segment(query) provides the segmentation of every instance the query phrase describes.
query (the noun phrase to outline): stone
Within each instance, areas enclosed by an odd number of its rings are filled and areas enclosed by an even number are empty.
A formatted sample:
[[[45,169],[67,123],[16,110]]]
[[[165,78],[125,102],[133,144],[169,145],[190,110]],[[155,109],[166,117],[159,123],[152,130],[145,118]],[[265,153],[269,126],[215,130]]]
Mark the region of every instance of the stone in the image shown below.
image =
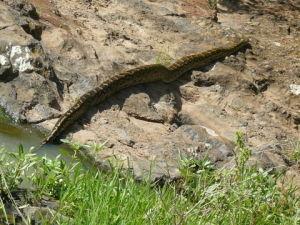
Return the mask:
[[[30,218],[31,223],[36,224],[40,224],[44,222],[45,220],[50,221],[52,221],[54,217],[59,220],[62,221],[64,221],[68,223],[72,223],[73,222],[72,218],[65,216],[52,209],[48,207],[41,207],[31,206],[25,205],[27,206],[23,208],[22,211],[26,217],[24,218]]]
[[[158,122],[162,122],[163,120],[162,116],[159,115],[152,104],[150,99],[148,95],[144,93],[143,93],[138,94],[129,96],[130,97],[126,99],[122,109],[126,112],[131,116],[148,121]]]
[[[31,63],[31,52],[29,48],[30,47],[24,46],[26,47],[20,46],[12,46],[10,52],[10,60],[12,64],[13,69],[18,71],[21,72],[30,72],[34,69]]]
[[[291,94],[292,93],[295,95],[300,95],[300,85],[292,84],[288,87],[290,87]]]
[[[9,2],[12,8],[19,12],[21,16],[25,16],[29,17],[33,19],[39,19],[39,16],[34,5],[29,3],[28,1],[24,0],[16,0]]]
[[[1,55],[0,56],[0,81],[7,82],[11,80],[17,76],[17,73],[13,71],[13,69],[9,59],[5,54]]]
[[[84,130],[80,130],[80,131],[74,134],[72,138],[76,140],[78,140],[76,141],[82,144],[88,144],[92,142],[97,139],[97,138],[96,134],[90,131]]]
[[[108,139],[110,144],[100,152],[85,152],[100,168],[109,166],[108,160],[118,159],[134,172],[139,180],[148,173],[154,162],[152,180],[175,179],[180,176],[179,167],[179,156],[201,159],[208,157],[216,167],[231,165],[233,142],[237,130],[245,132],[245,142],[253,149],[276,140],[281,144],[299,137],[299,96],[297,88],[299,82],[299,21],[296,8],[287,2],[279,5],[276,1],[268,2],[257,0],[258,4],[244,6],[228,3],[230,1],[219,1],[218,11],[210,9],[207,1],[197,0],[150,1],[142,0],[89,1],[88,6],[80,1],[71,0],[39,1],[34,0],[22,1],[1,0],[0,6],[0,105],[13,117],[28,123],[34,123],[42,129],[51,130],[57,121],[55,117],[67,111],[82,95],[118,73],[141,66],[156,63],[170,64],[183,56],[224,46],[242,36],[248,37],[252,48],[185,75],[170,84],[156,83],[131,87],[120,91],[89,110],[65,132],[74,141],[102,143]],[[289,165],[282,154],[267,149],[262,155],[256,152],[253,156],[253,162],[262,163],[264,168]],[[265,16],[266,12],[272,12],[275,16]]]
[[[58,118],[62,114],[57,110],[53,108],[45,106],[47,105],[37,103],[39,104],[32,106],[34,107],[27,112],[26,111],[25,115],[27,122],[33,124],[40,123],[46,120],[55,119],[53,118]]]

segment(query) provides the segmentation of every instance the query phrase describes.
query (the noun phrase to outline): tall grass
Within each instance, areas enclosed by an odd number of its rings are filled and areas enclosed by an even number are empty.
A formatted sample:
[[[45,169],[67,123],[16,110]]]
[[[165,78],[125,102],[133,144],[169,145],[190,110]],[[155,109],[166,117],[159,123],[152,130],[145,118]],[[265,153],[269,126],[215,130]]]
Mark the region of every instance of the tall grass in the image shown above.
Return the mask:
[[[281,175],[276,173],[262,170],[255,167],[249,167],[245,166],[251,152],[244,144],[240,133],[237,137],[237,147],[235,151],[235,157],[236,167],[231,169],[216,169],[208,159],[196,160],[182,157],[180,170],[182,175],[182,180],[162,186],[156,186],[147,181],[136,182],[131,173],[117,168],[108,173],[104,173],[95,169],[85,169],[80,163],[76,163],[68,165],[60,159],[50,160],[46,158],[39,158],[33,155],[28,156],[20,150],[13,158],[15,165],[31,165],[21,168],[31,184],[36,189],[35,196],[36,200],[46,195],[53,197],[60,203],[56,214],[51,218],[45,218],[44,224],[137,224],[280,224],[300,224],[299,198],[295,194],[295,190],[291,188],[280,189],[276,184]],[[10,180],[16,171],[6,168],[7,163],[1,165],[3,179]],[[10,154],[2,153],[2,159],[11,160]],[[11,187],[15,188],[21,182],[14,183],[10,182]],[[0,191],[1,195],[6,193]]]

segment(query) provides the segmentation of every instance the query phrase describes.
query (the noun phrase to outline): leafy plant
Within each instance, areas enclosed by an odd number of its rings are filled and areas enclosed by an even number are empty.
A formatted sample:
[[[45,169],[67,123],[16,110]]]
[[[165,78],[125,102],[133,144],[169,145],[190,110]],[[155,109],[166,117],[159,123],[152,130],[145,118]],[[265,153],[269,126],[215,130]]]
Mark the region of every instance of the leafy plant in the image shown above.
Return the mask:
[[[52,160],[43,156],[34,166],[35,171],[30,178],[32,183],[36,188],[37,192],[40,196],[45,195],[49,195],[58,198],[63,190],[66,188],[67,183],[67,179],[69,179],[70,175],[77,164],[72,167],[67,166],[65,161],[61,160],[59,156]]]
[[[246,146],[244,140],[244,135],[240,132],[236,132],[236,146],[234,152],[234,157],[236,165],[237,170],[240,175],[242,175],[245,169],[246,162],[248,161],[251,155],[251,150],[247,147]]]
[[[69,141],[71,140],[65,139],[61,139],[61,143],[62,142],[69,145],[74,152],[74,157],[76,157],[79,150],[85,148],[90,149],[96,152],[102,151],[104,147],[107,142],[108,141],[106,141],[102,143],[98,143],[94,142],[90,144],[83,144],[79,142]]]
[[[91,146],[84,144],[83,144],[79,142],[71,141],[67,139],[61,139],[61,142],[66,144],[70,146],[70,147],[74,152],[73,158],[74,157],[76,157],[79,150],[83,148],[88,148]]]
[[[88,148],[96,152],[98,152],[104,149],[105,145],[108,141],[106,141],[102,143],[98,143],[94,142],[89,145],[88,144]]]
[[[0,166],[1,164],[0,171],[0,177],[2,181],[5,180],[9,190],[13,190],[17,188],[23,181],[25,176],[33,165],[36,164],[36,156],[33,154],[29,153],[25,153],[22,145],[20,145],[17,152],[7,152],[4,148],[0,148]],[[7,191],[5,187],[3,182],[1,182],[0,185],[0,192]]]

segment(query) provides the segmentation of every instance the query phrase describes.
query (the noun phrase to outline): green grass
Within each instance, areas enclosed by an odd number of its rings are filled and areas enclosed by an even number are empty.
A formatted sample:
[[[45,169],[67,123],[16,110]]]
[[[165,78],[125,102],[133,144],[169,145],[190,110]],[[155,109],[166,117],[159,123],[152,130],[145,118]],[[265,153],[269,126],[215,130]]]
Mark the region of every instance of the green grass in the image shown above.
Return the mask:
[[[296,141],[293,145],[292,153],[291,155],[291,159],[294,160],[298,165],[300,162],[300,140]]]
[[[0,122],[9,122],[13,121],[11,117],[5,112],[4,107],[3,109],[0,105]]]
[[[18,153],[11,154],[2,149],[0,161],[1,169],[1,180],[8,184],[9,191],[4,185],[0,186],[2,195],[14,189],[24,181],[24,174],[32,186],[36,188],[35,196],[37,200],[46,195],[58,199],[59,203],[58,213],[67,217],[63,218],[55,217],[46,220],[43,224],[96,224],[221,224],[300,224],[299,198],[295,196],[295,191],[292,187],[282,190],[277,185],[280,174],[264,171],[255,167],[249,167],[245,166],[251,152],[243,143],[241,134],[238,134],[235,155],[236,168],[230,169],[216,169],[208,159],[196,160],[182,157],[180,170],[182,175],[182,179],[172,184],[167,184],[162,187],[156,186],[147,181],[137,182],[133,179],[132,174],[119,169],[114,169],[109,173],[105,173],[95,170],[86,170],[79,162],[68,165],[58,158],[53,160],[38,157],[32,154],[25,154],[21,146]],[[66,218],[70,218],[69,222]]]

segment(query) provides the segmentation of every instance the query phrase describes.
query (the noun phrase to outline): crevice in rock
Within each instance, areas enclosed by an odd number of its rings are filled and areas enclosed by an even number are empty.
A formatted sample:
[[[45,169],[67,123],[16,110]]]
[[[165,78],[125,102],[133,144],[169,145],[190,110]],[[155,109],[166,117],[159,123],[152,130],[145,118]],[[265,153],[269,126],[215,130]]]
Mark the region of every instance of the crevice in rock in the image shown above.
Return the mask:
[[[168,14],[164,15],[166,16],[177,17],[183,18],[186,18],[187,17],[186,14],[170,13]]]
[[[29,34],[35,39],[41,41],[41,38],[44,27],[39,23],[30,19],[27,20],[25,19],[20,22],[20,25],[25,32]]]
[[[63,99],[64,88],[64,84],[63,83],[57,76],[53,68],[51,67],[49,68],[48,68],[50,75],[48,79],[56,84],[56,87],[60,98]],[[56,105],[55,103],[54,106]]]
[[[128,114],[128,115],[140,120],[148,122],[158,123],[162,123],[165,121],[162,119],[154,119],[141,116],[137,114],[131,113]]]
[[[8,25],[1,27],[0,26],[0,30],[3,30],[12,26],[14,25],[12,24],[13,25]]]
[[[267,90],[270,85],[271,81],[267,79],[261,79],[263,80],[258,80],[249,84],[248,88],[256,94],[257,94],[267,91]]]
[[[61,114],[53,114],[53,115],[43,118],[40,119],[35,121],[30,121],[30,124],[34,124],[32,125],[37,124],[44,122],[48,120],[57,119],[55,118],[60,118],[61,116]]]
[[[174,121],[174,125],[175,123],[177,127],[178,128],[184,125],[194,125],[193,121],[192,123],[192,118],[188,117],[190,116],[186,114],[182,114],[180,113],[176,115],[176,118],[175,116],[173,123]]]
[[[192,75],[191,79],[192,79],[194,85],[200,87],[208,87],[216,84],[216,80],[212,77],[208,76],[205,76],[205,74],[200,72],[201,73],[196,73]]]
[[[13,80],[17,77],[18,77],[19,73],[18,71],[11,69],[13,68],[4,69],[6,68],[1,68],[1,65],[0,68],[0,82],[8,83],[9,82]]]

